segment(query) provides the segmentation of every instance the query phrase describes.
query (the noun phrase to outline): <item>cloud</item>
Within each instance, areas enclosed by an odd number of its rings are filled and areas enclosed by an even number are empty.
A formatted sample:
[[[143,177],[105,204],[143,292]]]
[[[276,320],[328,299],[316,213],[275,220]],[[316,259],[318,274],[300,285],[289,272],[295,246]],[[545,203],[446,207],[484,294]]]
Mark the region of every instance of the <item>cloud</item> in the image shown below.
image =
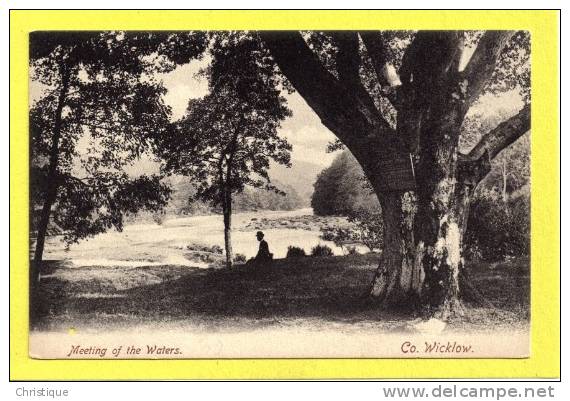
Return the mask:
[[[168,91],[164,97],[165,103],[172,107],[173,115],[174,120],[179,119],[185,114],[189,99],[204,97],[209,92],[207,80],[197,75],[202,68],[207,67],[210,62],[210,57],[205,57],[201,60],[194,60],[189,63],[180,66],[168,73],[158,75],[158,79],[161,80]]]

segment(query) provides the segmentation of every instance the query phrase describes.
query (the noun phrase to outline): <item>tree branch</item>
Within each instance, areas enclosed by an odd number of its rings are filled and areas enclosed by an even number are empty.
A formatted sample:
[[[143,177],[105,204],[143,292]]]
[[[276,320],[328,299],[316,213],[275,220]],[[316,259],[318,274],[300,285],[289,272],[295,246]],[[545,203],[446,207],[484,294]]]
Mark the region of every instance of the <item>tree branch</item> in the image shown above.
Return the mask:
[[[359,51],[359,42],[358,33],[351,31],[339,31],[332,34],[333,37],[339,49],[336,60],[336,64],[339,78],[339,81],[343,84],[358,97],[361,102],[365,105],[367,109],[373,110],[377,110],[373,99],[363,86],[360,75],[360,69],[361,59]]]
[[[461,63],[462,58],[465,51],[465,35],[467,34],[463,30],[459,36],[457,44],[456,43],[457,50],[455,53],[450,66],[450,71],[457,73],[460,69]]]
[[[466,155],[460,153],[458,158],[457,181],[462,184],[474,188],[491,170],[491,160],[499,154],[504,149],[514,142],[523,135],[530,129],[530,106],[526,105],[518,114],[503,122],[495,128],[483,136],[479,143]]]
[[[388,67],[388,49],[380,31],[362,31],[359,33],[365,46],[379,84],[382,89],[382,94],[391,104],[397,111],[398,107],[398,102],[397,91],[398,87],[401,83],[396,73],[396,79],[389,76]]]
[[[360,67],[360,59],[358,35],[352,31],[341,31],[332,33],[334,40],[338,46],[339,50],[336,60],[336,64],[339,78],[340,81],[352,87],[357,86],[361,84],[359,71]]]
[[[402,62],[400,68],[398,72],[402,84],[409,84],[411,81],[412,68],[415,63],[416,53],[419,47],[417,35],[408,46],[405,51],[402,58]]]
[[[77,183],[85,187],[92,188],[110,188],[119,185],[121,183],[111,181],[104,183],[99,179],[95,177],[76,177],[68,173],[59,173],[60,178],[68,179]]]
[[[316,56],[306,44],[299,32],[286,31],[280,32],[261,31],[259,35],[265,43],[282,72],[289,80],[312,109],[317,113],[324,125],[337,135],[343,142],[350,143],[358,136],[367,135],[371,132],[379,130],[386,132],[392,132],[390,126],[382,117],[376,108],[372,110],[356,95],[344,87],[319,61]]]
[[[101,129],[106,131],[110,131],[114,129],[111,127],[106,127],[102,125],[94,124],[91,123],[78,121],[77,124],[83,126],[88,127],[94,129]]]
[[[486,31],[480,40],[478,45],[463,73],[468,85],[466,100],[467,105],[473,103],[479,96],[492,75],[500,55],[504,47],[516,32],[512,31]]]
[[[476,159],[471,159],[467,156],[458,153],[458,161],[456,175],[458,183],[462,186],[466,186],[472,189],[474,189],[477,185],[491,170],[491,159],[488,155],[486,150],[481,157]]]
[[[398,120],[397,124],[399,136],[404,140],[410,153],[418,153],[422,126],[431,118],[430,113],[442,108],[431,106],[448,103],[449,85],[457,76],[456,72],[453,67],[462,42],[463,34],[457,31],[419,31],[405,52],[400,70],[400,79],[402,83],[398,91],[398,102],[396,103],[398,112]]]
[[[381,86],[392,86],[392,82],[389,82],[385,74],[385,69],[387,61],[387,49],[381,32],[371,31],[360,31],[359,34],[362,39],[375,71],[378,81]]]
[[[412,82],[427,85],[451,71],[457,57],[457,53],[461,51],[461,45],[463,38],[462,32],[458,31],[420,31],[416,35],[404,54],[401,67],[399,72],[401,81],[404,85]]]
[[[495,128],[483,136],[477,145],[471,150],[467,156],[470,160],[478,159],[484,156],[486,152],[491,159],[497,156],[502,150],[510,145],[527,132],[530,128],[530,105],[526,105],[518,114],[501,123]]]

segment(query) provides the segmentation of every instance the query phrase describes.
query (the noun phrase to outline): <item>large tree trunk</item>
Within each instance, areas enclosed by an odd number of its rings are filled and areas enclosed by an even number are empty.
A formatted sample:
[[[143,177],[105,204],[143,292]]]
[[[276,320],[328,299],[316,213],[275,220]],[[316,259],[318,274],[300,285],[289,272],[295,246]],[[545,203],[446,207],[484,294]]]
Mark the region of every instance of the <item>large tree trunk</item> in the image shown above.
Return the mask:
[[[462,116],[452,110],[435,116],[426,129],[430,131],[430,135],[422,135],[417,172],[418,213],[414,225],[416,244],[416,259],[423,269],[425,276],[421,294],[422,306],[431,314],[445,319],[449,314],[459,310],[459,273],[462,263],[462,251],[463,224],[466,220],[463,215],[465,208],[460,206],[461,202],[456,191],[457,175],[457,149]]]
[[[384,219],[384,246],[380,262],[372,284],[371,295],[379,299],[384,306],[408,309],[417,309],[421,306],[422,312],[445,319],[452,313],[461,312],[461,305],[459,301],[459,273],[462,266],[462,245],[470,202],[471,188],[449,184],[449,178],[432,183],[435,190],[429,194],[418,190],[417,214],[410,216],[402,208],[402,192],[379,193]]]
[[[396,129],[392,127],[363,88],[360,76],[361,55],[356,32],[344,32],[334,36],[338,45],[337,76],[328,71],[311,50],[298,32],[259,33],[279,67],[311,108],[317,113],[322,123],[342,141],[358,160],[372,184],[383,208],[384,222],[384,247],[379,267],[370,292],[387,305],[421,305],[430,315],[444,318],[461,309],[459,299],[459,275],[462,264],[461,250],[471,195],[476,185],[488,171],[488,162],[530,128],[530,109],[527,105],[518,115],[502,123],[484,136],[467,156],[458,153],[459,131],[464,117],[472,103],[479,97],[493,73],[501,52],[514,33],[510,31],[489,31],[484,33],[463,72],[459,70],[464,45],[463,32],[447,31],[419,31],[406,49],[399,72],[399,83],[392,84],[383,73],[387,65],[389,52],[386,41],[379,32],[361,32],[360,35],[387,101],[391,102],[397,114]],[[416,178],[417,212],[412,224],[402,211],[402,193],[395,191],[384,176],[393,165],[377,162],[393,159],[396,153],[409,153],[413,156]]]
[[[425,276],[421,292],[422,306],[428,314],[445,319],[451,314],[460,311],[459,292],[459,275],[462,264],[462,250],[463,228],[462,223],[465,219],[454,206],[436,210],[429,206],[429,202],[425,202],[420,208],[415,224],[419,229],[420,234],[416,245],[416,261],[421,267]]]
[[[45,197],[39,221],[34,259],[31,268],[31,284],[36,285],[39,281],[41,266],[45,244],[45,241],[51,213],[51,209],[56,200],[58,187],[59,144],[61,136],[62,114],[63,109],[69,86],[70,74],[69,67],[62,63],[61,67],[61,85],[58,99],[58,103],[55,111],[53,132],[50,153],[48,171],[45,183]]]
[[[457,146],[462,115],[452,110],[437,114],[422,128],[430,131],[430,135],[422,135],[416,158],[416,184],[415,197],[417,204],[417,213],[413,216],[406,216],[402,209],[402,194],[398,192],[387,192],[381,188],[375,188],[383,209],[385,242],[381,261],[372,286],[372,295],[379,297],[385,306],[407,306],[413,309],[421,305],[422,313],[446,319],[450,314],[461,310],[459,299],[459,273],[462,263],[462,241],[469,203],[469,192],[460,191],[457,185]],[[368,171],[369,175],[381,175],[382,172]]]
[[[227,268],[231,268],[233,261],[233,255],[231,237],[231,228],[232,206],[231,189],[225,189],[224,192],[223,210],[224,228],[224,238],[226,258],[226,264]]]
[[[400,308],[413,308],[417,305],[423,280],[422,272],[419,265],[414,262],[414,244],[411,223],[413,216],[403,210],[402,205],[403,194],[399,192],[383,193],[377,193],[381,203],[384,221],[384,245],[380,263],[372,284],[371,295],[378,298],[385,306],[394,306]]]

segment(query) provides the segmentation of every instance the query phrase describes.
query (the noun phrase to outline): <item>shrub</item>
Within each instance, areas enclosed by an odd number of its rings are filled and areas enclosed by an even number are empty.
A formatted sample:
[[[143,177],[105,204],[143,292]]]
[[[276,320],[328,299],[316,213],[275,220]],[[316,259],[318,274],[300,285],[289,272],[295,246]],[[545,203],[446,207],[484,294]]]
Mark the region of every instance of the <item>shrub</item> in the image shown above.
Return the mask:
[[[380,207],[373,209],[368,209],[362,208],[349,214],[348,219],[349,222],[353,223],[353,230],[348,234],[351,238],[364,245],[372,252],[376,249],[382,249],[383,243],[383,217]]]
[[[210,250],[212,253],[223,254],[224,252],[223,248],[221,246],[217,245],[212,245],[210,249]]]
[[[238,253],[234,255],[234,262],[238,263],[242,263],[246,262],[247,259],[245,255]]]
[[[331,248],[326,245],[323,245],[319,244],[312,248],[311,252],[311,256],[316,257],[332,256],[333,252]]]
[[[329,228],[329,227],[322,229],[321,239],[327,241],[331,241],[344,250],[344,247],[350,244],[361,244],[367,247],[370,252],[382,249],[383,243],[383,221],[381,209],[378,207],[374,209],[368,209],[362,208],[350,213],[348,216],[349,225],[345,227]],[[349,250],[347,246],[347,251],[351,254]]]
[[[154,213],[152,216],[152,220],[158,225],[162,225],[165,219],[165,214],[163,213]]]
[[[186,247],[186,248],[191,251],[203,252],[216,254],[221,255],[224,253],[223,248],[218,245],[212,245],[212,246],[200,244],[191,244]]]
[[[289,246],[287,250],[286,258],[304,257],[307,255],[306,254],[303,248],[293,246]]]
[[[469,259],[481,259],[492,262],[497,262],[509,257],[530,255],[530,207],[528,194],[506,201],[499,199],[481,197],[474,199],[471,206],[467,229],[464,242],[466,255]]]
[[[349,246],[348,245],[347,250],[348,255],[355,255],[359,254],[355,246]]]
[[[322,229],[322,233],[320,237],[322,239],[326,241],[331,241],[336,243],[338,237],[339,237],[338,233],[338,229],[326,227]]]

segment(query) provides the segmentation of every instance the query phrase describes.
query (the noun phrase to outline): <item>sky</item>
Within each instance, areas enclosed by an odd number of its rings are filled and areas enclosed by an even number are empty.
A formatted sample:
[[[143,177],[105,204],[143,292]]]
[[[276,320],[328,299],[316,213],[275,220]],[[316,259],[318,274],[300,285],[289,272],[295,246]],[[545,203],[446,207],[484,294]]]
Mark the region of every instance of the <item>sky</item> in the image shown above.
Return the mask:
[[[293,166],[296,161],[313,163],[322,168],[328,167],[339,152],[326,153],[327,144],[334,141],[336,137],[325,127],[321,123],[318,117],[297,92],[290,94],[284,94],[293,115],[283,122],[278,134],[282,137],[287,139],[292,146],[291,159]],[[179,66],[174,70],[168,73],[158,74],[157,79],[161,80],[167,89],[164,100],[172,109],[174,121],[180,118],[184,115],[189,99],[202,97],[208,93],[208,80],[199,74],[200,70],[208,65],[212,59],[208,56],[200,60],[194,60],[187,64]],[[483,97],[471,108],[470,113],[494,114],[501,111],[506,115],[514,115],[523,105],[518,93],[513,91],[497,96],[488,95]],[[145,158],[131,168],[139,173],[153,171],[158,169],[158,165],[149,158]],[[32,102],[40,97],[44,89],[38,83],[30,81],[30,101]],[[461,69],[465,66],[472,54],[474,48],[466,48],[461,63]]]
[[[294,115],[283,122],[278,134],[289,141],[293,147],[291,154],[292,164],[297,160],[316,164],[324,168],[329,166],[338,152],[326,153],[327,144],[334,141],[336,137],[325,127],[321,123],[317,115],[306,103],[297,92],[285,95],[289,107]],[[165,97],[165,102],[172,107],[174,120],[182,117],[186,109],[189,99],[202,97],[208,93],[208,84],[205,78],[197,75],[201,68],[206,67],[210,61],[210,57],[206,57],[201,60],[195,60],[188,64],[180,66],[170,73],[160,74],[157,78],[162,80],[168,91]],[[472,107],[471,113],[493,114],[500,110],[505,111],[509,114],[515,114],[523,105],[517,92],[513,91],[498,96],[488,95],[481,98],[479,102]],[[460,70],[466,65],[473,52],[474,48],[466,48],[462,57]]]
[[[281,137],[286,138],[292,146],[291,159],[293,164],[297,161],[314,163],[324,168],[330,165],[337,153],[326,153],[327,144],[334,141],[336,137],[326,128],[321,124],[319,118],[306,103],[298,93],[285,94],[289,108],[293,111],[293,116],[284,121],[278,133]],[[164,99],[165,103],[171,107],[174,121],[184,116],[189,99],[204,97],[208,92],[208,83],[206,79],[198,74],[201,69],[207,66],[210,61],[209,57],[205,57],[201,60],[195,60],[187,64],[179,66],[174,70],[168,73],[158,74],[156,78],[162,81],[167,90]],[[153,172],[158,169],[158,165],[147,158],[140,161],[128,169],[138,173]],[[42,85],[30,80],[30,104],[39,99],[45,89]],[[79,144],[79,149],[87,145],[87,141],[85,144]]]
[[[286,138],[293,147],[292,155],[292,164],[296,160],[315,163],[323,167],[329,166],[336,154],[326,152],[327,143],[334,141],[336,137],[326,128],[322,125],[318,117],[306,103],[298,93],[285,94],[289,108],[293,111],[293,116],[284,121],[278,133],[281,137]],[[208,87],[207,80],[197,75],[201,68],[205,67],[209,62],[208,58],[199,61],[195,60],[188,64],[180,66],[170,73],[160,74],[157,79],[162,80],[168,91],[164,99],[172,109],[174,119],[178,119],[184,115],[189,99],[202,97],[208,93]]]

